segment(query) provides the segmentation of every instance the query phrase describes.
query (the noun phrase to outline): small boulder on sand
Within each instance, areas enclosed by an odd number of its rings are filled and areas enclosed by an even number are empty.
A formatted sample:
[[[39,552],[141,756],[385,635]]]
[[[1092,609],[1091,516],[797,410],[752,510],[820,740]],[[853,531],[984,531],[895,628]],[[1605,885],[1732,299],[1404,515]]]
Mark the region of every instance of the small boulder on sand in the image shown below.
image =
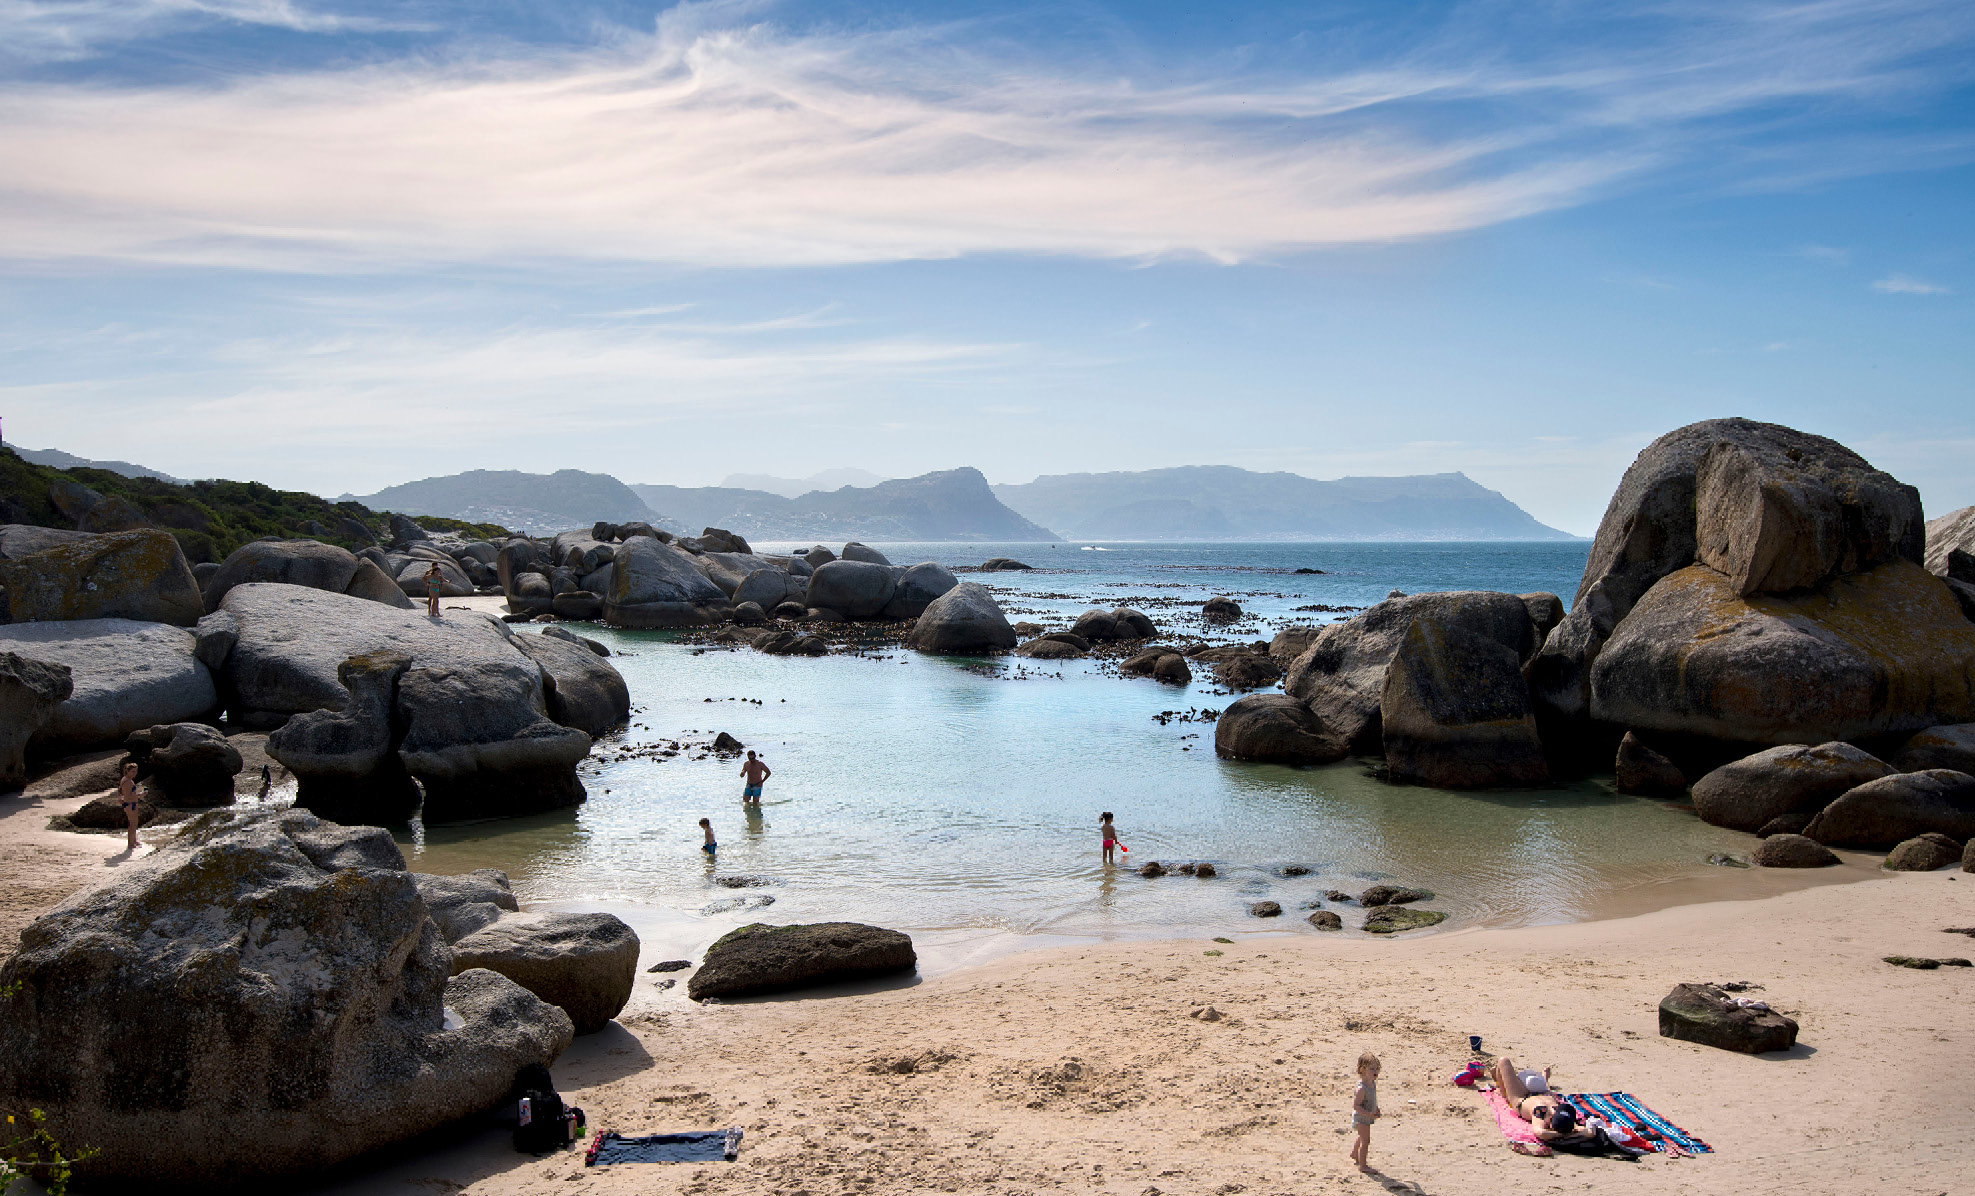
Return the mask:
[[[1927,872],[1955,865],[1961,861],[1963,854],[1962,844],[1947,836],[1931,832],[1903,841],[1893,848],[1882,864],[1883,869],[1894,871]]]
[[[1804,835],[1785,833],[1768,836],[1751,853],[1751,861],[1759,867],[1782,868],[1807,868],[1833,866],[1840,862],[1837,856],[1827,848]]]
[[[755,922],[730,932],[712,945],[688,985],[688,995],[696,1001],[708,998],[769,993],[910,972],[916,967],[916,954],[910,937],[898,931],[857,923],[836,922],[773,927]]]
[[[1798,1023],[1769,1009],[1759,1010],[1740,1005],[1722,989],[1710,984],[1684,983],[1676,986],[1659,1004],[1659,1031],[1662,1036],[1750,1054],[1788,1050],[1796,1043]]]

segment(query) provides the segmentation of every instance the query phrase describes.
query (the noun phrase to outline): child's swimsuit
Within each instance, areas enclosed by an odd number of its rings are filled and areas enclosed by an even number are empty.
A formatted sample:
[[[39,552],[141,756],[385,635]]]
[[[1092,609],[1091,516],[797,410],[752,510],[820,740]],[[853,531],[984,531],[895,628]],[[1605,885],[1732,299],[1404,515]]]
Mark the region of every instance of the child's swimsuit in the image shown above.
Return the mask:
[[[712,842],[703,844],[702,851],[710,855],[715,854],[717,850],[717,844]]]

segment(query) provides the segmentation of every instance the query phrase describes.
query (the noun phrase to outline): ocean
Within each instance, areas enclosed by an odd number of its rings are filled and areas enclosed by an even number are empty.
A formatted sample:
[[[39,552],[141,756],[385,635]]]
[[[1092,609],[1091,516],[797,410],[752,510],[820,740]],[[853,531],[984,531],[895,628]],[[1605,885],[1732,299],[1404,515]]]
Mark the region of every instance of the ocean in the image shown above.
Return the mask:
[[[1566,922],[1591,916],[1625,892],[1707,874],[1710,853],[1747,850],[1747,837],[1706,825],[1671,802],[1616,795],[1607,776],[1530,789],[1461,793],[1385,783],[1372,759],[1309,768],[1222,761],[1213,755],[1213,725],[1198,716],[1232,702],[1203,667],[1189,687],[1121,677],[1103,662],[931,657],[897,648],[808,659],[681,643],[678,634],[572,627],[609,645],[636,707],[629,729],[602,743],[582,772],[591,797],[579,808],[544,816],[401,831],[415,869],[504,868],[524,901],[633,911],[633,923],[697,945],[744,921],[865,921],[918,932],[1107,938],[1297,930],[1318,903],[1354,926],[1363,912],[1322,897],[1385,882],[1432,889],[1449,927]],[[1334,621],[1397,590],[1491,589],[1573,596],[1589,546],[1583,543],[946,544],[876,545],[897,564],[928,560],[964,567],[998,555],[1027,561],[1036,572],[982,574],[1013,620],[1063,627],[1090,606],[1133,605],[1172,630],[1199,632],[1198,604],[1215,594],[1234,597],[1248,614],[1220,638],[1265,639],[1286,623]],[[738,761],[702,750],[721,731],[759,751],[774,771],[759,811],[743,811]],[[1134,869],[1145,861],[1214,863],[1218,877],[1142,879]],[[1117,868],[1100,864],[1097,819],[1112,810],[1128,851]],[[700,817],[711,818],[721,844],[716,861],[701,853]],[[1248,906],[1269,899],[1283,906],[1281,919],[1253,919]]]

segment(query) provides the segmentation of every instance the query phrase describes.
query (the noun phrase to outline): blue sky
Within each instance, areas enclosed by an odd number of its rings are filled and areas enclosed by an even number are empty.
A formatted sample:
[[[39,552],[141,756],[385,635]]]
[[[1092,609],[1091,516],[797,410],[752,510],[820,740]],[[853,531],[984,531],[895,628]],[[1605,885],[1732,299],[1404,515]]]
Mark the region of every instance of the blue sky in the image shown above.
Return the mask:
[[[1933,514],[1974,502],[1975,6],[1930,0],[1715,3],[1178,4],[370,3],[294,0],[0,0],[0,415],[13,442],[335,494],[470,468],[595,468],[634,482],[713,483],[728,474],[856,466],[895,476],[972,463],[1000,482],[1056,472],[1220,463],[1325,476],[1462,470],[1559,527],[1588,534],[1631,456],[1656,434],[1695,419],[1739,413],[1835,436],[1918,487]]]

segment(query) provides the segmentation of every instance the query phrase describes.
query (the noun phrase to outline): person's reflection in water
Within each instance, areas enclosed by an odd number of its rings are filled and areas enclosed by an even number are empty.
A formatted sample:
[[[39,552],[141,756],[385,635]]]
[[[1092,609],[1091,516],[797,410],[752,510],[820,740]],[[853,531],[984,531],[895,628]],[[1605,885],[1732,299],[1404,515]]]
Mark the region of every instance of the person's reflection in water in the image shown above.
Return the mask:
[[[1108,909],[1115,905],[1117,886],[1117,869],[1110,867],[1103,867],[1100,876],[1097,904],[1099,908]]]
[[[763,832],[765,827],[762,808],[758,803],[749,803],[744,805],[745,831],[749,836],[760,836]]]

